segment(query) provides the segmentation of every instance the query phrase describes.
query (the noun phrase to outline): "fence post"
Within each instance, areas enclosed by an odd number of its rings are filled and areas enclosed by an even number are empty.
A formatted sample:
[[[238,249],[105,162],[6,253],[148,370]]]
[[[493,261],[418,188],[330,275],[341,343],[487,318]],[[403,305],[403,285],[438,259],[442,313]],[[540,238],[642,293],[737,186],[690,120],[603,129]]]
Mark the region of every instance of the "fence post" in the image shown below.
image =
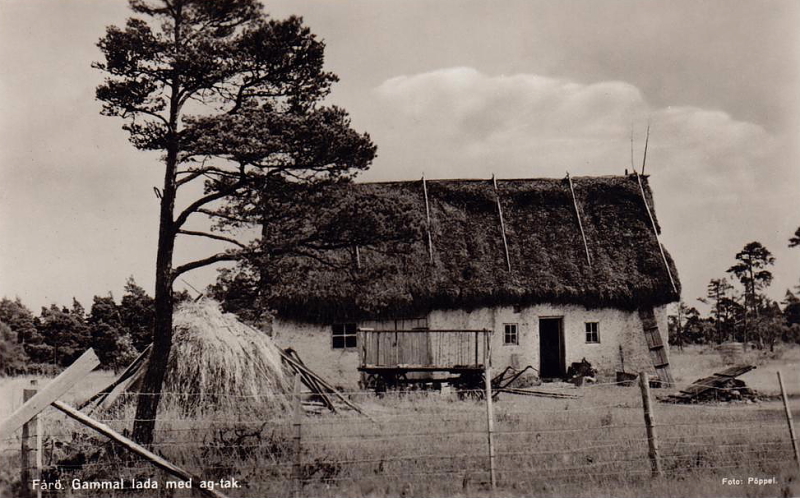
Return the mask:
[[[642,371],[639,375],[643,406],[644,415],[649,449],[649,458],[651,463],[652,477],[659,477],[663,476],[659,455],[658,443],[654,426],[654,418],[652,410],[648,376],[646,372]]]
[[[302,482],[301,481],[302,465],[301,452],[302,418],[303,412],[301,401],[301,379],[299,374],[295,374],[293,396],[294,418],[293,424],[294,432],[294,460],[293,469],[294,497],[299,498],[301,495]]]
[[[491,382],[491,368],[487,361],[485,364],[485,392],[487,411],[487,430],[490,468],[490,478],[492,491],[496,488],[495,459],[494,443],[493,439],[494,425],[493,404]]]
[[[35,416],[22,426],[21,449],[21,484],[27,496],[41,498],[41,488],[38,486],[35,492],[32,488],[32,480],[41,478],[42,457],[41,438],[40,434],[41,430],[41,424],[38,416]],[[31,381],[31,389],[23,389],[23,403],[26,402],[37,393],[38,382],[35,379]]]
[[[787,395],[782,378],[781,372],[777,370],[777,374],[779,383],[786,416],[795,460],[798,466],[798,471],[800,471],[800,450],[798,450],[797,438],[794,427],[792,415],[789,407]]]

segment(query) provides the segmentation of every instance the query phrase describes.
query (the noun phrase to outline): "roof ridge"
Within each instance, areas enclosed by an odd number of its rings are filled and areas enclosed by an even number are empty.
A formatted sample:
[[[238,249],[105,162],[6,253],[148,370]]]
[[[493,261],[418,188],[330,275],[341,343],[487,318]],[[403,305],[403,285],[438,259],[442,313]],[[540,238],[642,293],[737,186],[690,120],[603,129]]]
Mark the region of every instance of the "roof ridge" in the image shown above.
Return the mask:
[[[442,183],[445,182],[449,183],[492,182],[492,177],[486,178],[425,178],[426,182]],[[532,177],[496,178],[496,182],[516,182],[539,181],[562,181],[566,179],[566,177]],[[408,184],[420,182],[422,178],[417,179],[401,180],[380,180],[363,182],[359,181],[353,181],[357,185],[373,185]],[[598,175],[594,176],[590,175],[571,176],[572,180],[579,179],[617,179],[630,178],[635,179],[635,175],[631,174],[627,175]],[[651,175],[639,175],[643,178],[647,178]]]

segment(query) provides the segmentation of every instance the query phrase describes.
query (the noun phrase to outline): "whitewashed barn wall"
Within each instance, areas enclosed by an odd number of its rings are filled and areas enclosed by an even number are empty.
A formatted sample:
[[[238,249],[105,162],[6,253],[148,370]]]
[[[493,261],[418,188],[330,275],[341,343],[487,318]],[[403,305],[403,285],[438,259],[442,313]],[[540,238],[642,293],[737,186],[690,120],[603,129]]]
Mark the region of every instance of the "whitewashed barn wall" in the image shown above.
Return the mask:
[[[606,308],[589,310],[581,306],[541,304],[522,308],[516,313],[512,307],[480,308],[469,312],[461,310],[435,310],[428,315],[428,326],[432,329],[492,329],[492,365],[496,372],[514,363],[519,367],[531,365],[538,369],[540,365],[538,331],[540,318],[563,317],[566,365],[586,359],[599,370],[600,376],[610,381],[621,366],[619,348],[622,344],[626,371],[635,373],[642,369],[653,371],[638,313]],[[277,319],[273,326],[274,338],[280,347],[293,347],[308,366],[333,384],[348,389],[357,388],[359,379],[359,349],[332,349],[331,327]],[[508,323],[518,324],[519,346],[504,345],[504,326]],[[598,322],[600,343],[596,344],[585,343],[585,322]],[[667,341],[667,319],[666,306],[654,309],[663,341]]]

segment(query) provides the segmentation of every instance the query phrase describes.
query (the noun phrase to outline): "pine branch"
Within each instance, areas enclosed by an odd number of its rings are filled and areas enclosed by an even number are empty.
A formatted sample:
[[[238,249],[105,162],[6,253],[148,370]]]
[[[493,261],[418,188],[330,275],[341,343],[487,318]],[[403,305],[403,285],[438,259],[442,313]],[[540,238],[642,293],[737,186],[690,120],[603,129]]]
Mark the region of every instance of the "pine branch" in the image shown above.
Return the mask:
[[[236,254],[230,253],[219,253],[209,257],[179,266],[172,271],[172,275],[171,277],[173,282],[180,275],[191,270],[210,265],[218,262],[231,261],[236,261],[241,258]]]
[[[212,239],[226,242],[231,243],[238,246],[243,249],[247,249],[247,246],[234,239],[227,237],[215,234],[204,232],[193,231],[185,230],[178,230],[177,234],[181,234],[193,236],[204,237]]]
[[[234,193],[246,183],[244,175],[242,173],[240,180],[236,182],[229,187],[205,196],[197,200],[184,209],[176,219],[174,223],[175,228],[178,229],[183,225],[191,214],[198,211],[199,208],[209,203],[223,198]]]

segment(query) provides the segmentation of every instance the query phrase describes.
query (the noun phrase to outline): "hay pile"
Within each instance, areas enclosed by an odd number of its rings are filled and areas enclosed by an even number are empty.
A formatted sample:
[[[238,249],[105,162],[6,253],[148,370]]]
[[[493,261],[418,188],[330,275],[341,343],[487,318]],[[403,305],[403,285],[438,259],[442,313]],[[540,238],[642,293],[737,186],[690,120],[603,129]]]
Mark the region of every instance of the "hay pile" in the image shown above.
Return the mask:
[[[286,394],[291,392],[291,386],[284,373],[279,349],[266,334],[239,322],[234,315],[221,312],[217,303],[211,299],[198,302],[188,302],[180,306],[173,316],[173,345],[170,353],[163,391],[188,394],[177,397],[182,407],[190,407],[194,404],[209,404],[222,409],[235,409],[243,405],[264,405],[287,408],[290,404]]]
[[[173,343],[168,362],[159,412],[176,411],[186,416],[216,412],[229,413],[243,413],[251,408],[263,413],[287,410],[291,405],[291,385],[283,368],[279,349],[266,334],[242,323],[233,315],[221,312],[218,303],[212,300],[203,300],[199,302],[187,302],[180,305],[173,317]],[[129,379],[115,388],[107,397],[98,401],[103,409],[136,402],[136,395],[141,389],[142,380],[147,368],[146,360]]]

